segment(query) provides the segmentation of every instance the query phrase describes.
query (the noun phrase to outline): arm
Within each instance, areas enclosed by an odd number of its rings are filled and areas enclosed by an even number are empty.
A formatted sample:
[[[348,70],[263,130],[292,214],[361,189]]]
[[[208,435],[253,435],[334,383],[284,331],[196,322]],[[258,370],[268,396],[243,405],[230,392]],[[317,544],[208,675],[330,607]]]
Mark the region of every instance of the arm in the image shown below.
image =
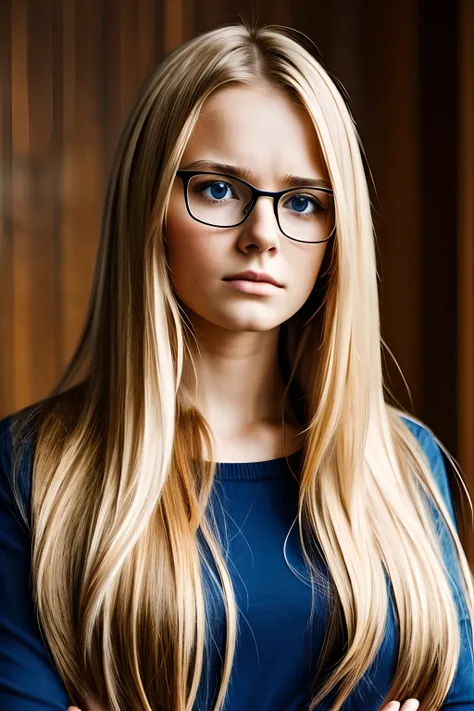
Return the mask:
[[[456,603],[458,607],[461,641],[461,651],[456,674],[447,696],[440,711],[474,711],[474,658],[472,638],[472,630],[467,608],[459,583],[460,577],[460,571],[455,549],[440,513],[436,511],[435,516],[439,530],[440,528],[442,545],[447,568],[454,582],[452,583],[456,594]],[[447,471],[447,466],[449,462],[431,434],[424,429],[421,439],[421,443],[427,454],[436,481],[445,501],[455,527],[458,531]]]
[[[31,540],[19,514],[10,484],[11,440],[8,425],[9,417],[0,421],[0,693],[3,709],[10,711],[66,711],[68,703],[67,693],[40,632],[33,607],[30,589],[30,550]]]

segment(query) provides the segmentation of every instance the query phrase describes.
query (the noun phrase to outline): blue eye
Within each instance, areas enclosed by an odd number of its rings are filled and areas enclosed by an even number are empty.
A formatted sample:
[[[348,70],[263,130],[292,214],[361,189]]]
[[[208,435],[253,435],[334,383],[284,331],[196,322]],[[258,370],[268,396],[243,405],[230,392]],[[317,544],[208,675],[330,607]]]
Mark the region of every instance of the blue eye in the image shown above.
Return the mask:
[[[224,181],[212,181],[201,184],[195,189],[205,197],[213,199],[211,200],[221,201],[227,197],[227,189],[232,190],[232,186],[228,183]],[[211,191],[211,194],[206,194],[207,189]],[[233,192],[233,196],[236,197],[236,196]]]
[[[226,196],[225,195],[227,188],[226,184],[222,182],[218,182],[220,183],[215,183],[211,186],[210,186],[212,198],[213,197],[216,199],[221,199]]]
[[[291,204],[291,209],[292,209],[301,214],[305,213],[305,209],[311,204],[316,211],[320,207],[315,200],[303,195],[292,196],[288,202]]]

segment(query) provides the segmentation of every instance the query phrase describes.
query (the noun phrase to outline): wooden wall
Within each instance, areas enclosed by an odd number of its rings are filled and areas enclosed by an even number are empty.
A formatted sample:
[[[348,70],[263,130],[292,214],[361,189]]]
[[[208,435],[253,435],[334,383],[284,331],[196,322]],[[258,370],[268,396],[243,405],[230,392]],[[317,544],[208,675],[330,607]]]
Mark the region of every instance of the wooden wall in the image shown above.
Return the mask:
[[[457,150],[458,162],[458,190],[456,206],[458,217],[456,279],[457,292],[456,315],[458,326],[458,335],[456,343],[456,364],[458,406],[454,416],[457,424],[457,457],[466,474],[467,482],[472,497],[474,493],[474,3],[470,0],[463,0],[461,4],[458,50],[458,61],[459,73]],[[469,559],[474,567],[474,539],[473,526],[467,523],[465,538]],[[471,513],[467,510],[466,517]]]
[[[398,400],[430,426],[459,461],[474,498],[474,205],[473,3],[469,0],[453,0],[448,14],[442,0],[346,0],[291,2],[187,0],[4,0],[0,5],[0,217],[0,417],[48,395],[71,355],[85,315],[97,245],[106,180],[118,136],[138,86],[164,56],[185,39],[223,23],[242,18],[294,26],[315,40],[325,63],[347,89],[378,193],[372,190],[378,245],[383,338],[397,359],[410,388],[411,399],[392,360],[386,359],[387,384]],[[470,557],[474,561],[474,544],[470,540]]]

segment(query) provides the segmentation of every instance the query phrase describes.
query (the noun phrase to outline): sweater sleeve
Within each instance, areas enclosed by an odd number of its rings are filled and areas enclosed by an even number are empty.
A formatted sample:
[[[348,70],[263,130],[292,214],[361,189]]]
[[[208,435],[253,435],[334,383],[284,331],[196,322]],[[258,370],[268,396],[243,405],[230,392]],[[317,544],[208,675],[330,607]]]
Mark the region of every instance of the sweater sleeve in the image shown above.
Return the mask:
[[[1,708],[10,711],[66,711],[68,704],[67,693],[49,650],[42,637],[33,605],[30,584],[31,550],[31,537],[23,522],[13,494],[11,476],[11,437],[9,429],[10,416],[0,421],[0,688]],[[20,492],[28,492],[31,488],[29,465],[20,469]],[[29,502],[25,501],[27,511]]]
[[[461,641],[461,650],[456,673],[448,694],[441,708],[445,711],[474,711],[474,658],[472,636],[472,629],[465,599],[460,584],[460,577],[461,573],[455,548],[443,519],[438,510],[433,508],[433,513],[441,539],[443,554],[447,569],[450,575],[458,609]],[[458,530],[447,471],[449,461],[428,429],[423,429],[420,439],[423,447],[428,457],[433,474],[447,507],[457,531]]]

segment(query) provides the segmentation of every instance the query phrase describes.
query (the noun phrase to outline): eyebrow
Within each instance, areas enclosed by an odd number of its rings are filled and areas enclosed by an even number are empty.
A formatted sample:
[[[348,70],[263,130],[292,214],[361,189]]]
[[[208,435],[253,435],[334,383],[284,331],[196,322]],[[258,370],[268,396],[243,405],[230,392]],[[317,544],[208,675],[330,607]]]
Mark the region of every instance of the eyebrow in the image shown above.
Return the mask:
[[[228,164],[215,162],[203,159],[190,162],[184,169],[199,168],[197,167],[207,168],[218,173],[225,173],[233,175],[249,182],[252,177],[252,170],[242,168]],[[282,178],[283,183],[291,187],[299,187],[304,186],[317,188],[322,187],[332,189],[331,183],[323,179],[318,179],[298,176],[287,173]]]

